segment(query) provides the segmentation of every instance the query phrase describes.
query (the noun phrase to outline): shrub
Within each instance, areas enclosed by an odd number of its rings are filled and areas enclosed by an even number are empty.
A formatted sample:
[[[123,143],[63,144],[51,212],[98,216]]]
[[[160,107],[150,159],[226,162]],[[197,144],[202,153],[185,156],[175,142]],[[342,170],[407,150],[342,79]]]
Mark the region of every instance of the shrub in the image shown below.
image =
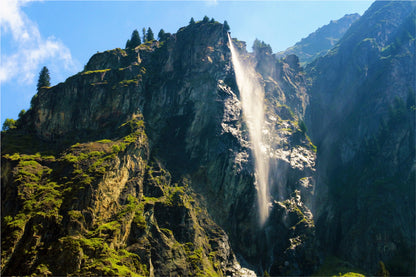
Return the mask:
[[[227,21],[225,19],[223,26],[224,24],[224,29],[227,33],[230,29],[230,26],[229,26]]]
[[[299,119],[298,124],[299,127],[303,134],[306,134],[307,130],[306,124],[305,124],[303,120]]]
[[[2,131],[5,131],[16,128],[16,120],[10,118],[6,118],[6,119],[3,124],[2,129]]]
[[[271,54],[272,53],[272,49],[270,45],[265,43],[264,41],[261,41],[256,38],[253,44],[253,49],[255,52],[262,53],[267,53]]]

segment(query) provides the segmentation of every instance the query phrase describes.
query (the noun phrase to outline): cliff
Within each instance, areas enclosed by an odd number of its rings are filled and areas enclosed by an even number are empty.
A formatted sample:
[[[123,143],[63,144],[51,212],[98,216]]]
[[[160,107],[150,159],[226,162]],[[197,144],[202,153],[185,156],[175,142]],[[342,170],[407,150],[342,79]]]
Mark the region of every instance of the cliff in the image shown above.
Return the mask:
[[[310,100],[306,118],[312,139],[318,146],[319,179],[316,192],[319,196],[316,203],[317,230],[324,247],[372,272],[376,272],[377,261],[383,261],[393,275],[414,275],[415,221],[415,195],[414,191],[415,177],[415,115],[414,111],[415,87],[415,5],[411,2],[380,2],[374,3],[358,21],[353,24],[336,47],[331,50],[329,54],[313,62],[306,70],[313,80],[309,90]]]
[[[296,93],[305,94],[303,78],[298,67],[276,60],[270,55],[262,60],[272,64],[276,81],[264,76],[267,85],[269,117],[268,123],[271,127],[271,143],[282,145],[285,149],[272,151],[273,163],[288,174],[281,174],[276,170],[273,188],[275,200],[266,230],[258,225],[253,159],[242,114],[226,33],[221,23],[198,22],[182,28],[162,41],[151,41],[129,50],[116,49],[93,55],[83,71],[50,88],[43,88],[32,100],[32,107],[19,121],[18,128],[2,133],[2,220],[3,256],[2,273],[7,274],[89,274],[194,275],[200,273],[211,275],[250,274],[250,270],[242,269],[234,256],[235,251],[244,263],[259,272],[268,271],[275,274],[298,274],[313,271],[318,262],[313,247],[314,219],[303,201],[310,200],[312,190],[315,153],[309,140],[299,129],[296,115],[288,105],[293,102],[293,110],[303,113],[305,105],[304,100],[298,99]],[[310,253],[314,253],[307,261],[303,258]],[[280,241],[274,241],[278,229]],[[60,265],[63,260],[70,261],[66,266]],[[24,145],[15,145],[18,140],[24,141]]]

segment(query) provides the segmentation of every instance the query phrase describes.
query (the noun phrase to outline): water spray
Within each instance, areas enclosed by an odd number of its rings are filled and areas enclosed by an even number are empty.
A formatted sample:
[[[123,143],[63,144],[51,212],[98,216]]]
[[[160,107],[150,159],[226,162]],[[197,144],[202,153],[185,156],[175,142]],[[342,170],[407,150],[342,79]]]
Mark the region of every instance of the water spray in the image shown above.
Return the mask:
[[[269,214],[269,185],[268,181],[269,175],[269,159],[266,150],[263,132],[265,121],[264,88],[259,82],[254,66],[248,60],[245,62],[233,44],[229,33],[228,38],[232,56],[232,61],[236,77],[237,84],[240,92],[243,114],[243,118],[248,128],[249,136],[255,162],[255,185],[257,190],[260,222],[260,225],[263,226],[267,219]]]

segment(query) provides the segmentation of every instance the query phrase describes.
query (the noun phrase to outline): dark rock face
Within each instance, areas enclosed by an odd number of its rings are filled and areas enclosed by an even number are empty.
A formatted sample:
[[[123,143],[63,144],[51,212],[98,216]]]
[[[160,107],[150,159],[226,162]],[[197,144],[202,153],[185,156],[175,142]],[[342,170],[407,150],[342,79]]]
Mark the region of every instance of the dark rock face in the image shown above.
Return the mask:
[[[210,147],[215,154],[218,150],[211,143],[208,136],[217,137],[219,128],[216,121],[210,122],[212,116],[221,120],[221,100],[227,92],[218,88],[219,77],[225,74],[226,34],[221,24],[198,24],[181,30],[174,36],[166,37],[163,43],[156,41],[141,45],[129,52],[119,49],[97,54],[91,58],[84,71],[70,78],[66,82],[40,92],[32,101],[32,108],[22,120],[20,129],[6,134],[2,162],[2,237],[2,274],[86,274],[113,275],[138,274],[155,276],[208,274],[213,275],[250,275],[255,273],[240,267],[231,249],[226,233],[213,222],[202,201],[189,185],[194,182],[185,178],[185,170],[191,164],[188,159],[198,167],[203,160],[201,147]],[[15,154],[13,139],[26,137],[39,146],[19,149],[20,154]],[[43,198],[44,190],[55,195],[56,200],[50,203]],[[39,155],[22,155],[29,150],[43,152]],[[41,146],[45,141],[56,147]],[[50,211],[46,214],[42,213],[46,205]],[[46,229],[53,225],[53,235]],[[51,163],[44,152],[50,152]],[[53,254],[44,251],[53,248]],[[217,110],[210,110],[217,103]],[[139,120],[144,112],[144,121]]]
[[[317,220],[317,232],[324,247],[364,268],[370,272],[375,272],[379,261],[383,261],[393,275],[414,275],[415,221],[414,165],[415,149],[414,103],[415,87],[415,4],[410,2],[375,2],[363,16],[349,29],[340,42],[328,55],[317,60],[306,69],[314,79],[310,92],[310,103],[307,113],[307,121],[313,140],[318,146],[318,168],[319,178],[316,192],[318,196],[314,214]]]
[[[60,151],[56,151],[54,156],[45,154],[28,155],[24,154],[5,154],[2,158],[2,174],[9,176],[2,179],[2,213],[2,275],[15,275],[41,274],[48,275],[130,275],[163,276],[169,275],[179,276],[206,273],[213,275],[249,275],[254,273],[240,267],[231,249],[226,233],[213,222],[186,179],[173,184],[170,174],[149,157],[149,148],[143,122],[136,117],[118,130],[121,137],[75,144]],[[17,133],[7,133],[16,137],[22,134]]]
[[[326,55],[330,49],[334,47],[347,31],[352,24],[360,18],[360,14],[349,14],[337,20],[333,20],[328,24],[323,26],[311,34],[307,37],[298,42],[293,46],[283,51],[276,54],[279,57],[283,58],[288,55],[294,54],[299,57],[302,64],[306,64],[310,63],[317,58]]]

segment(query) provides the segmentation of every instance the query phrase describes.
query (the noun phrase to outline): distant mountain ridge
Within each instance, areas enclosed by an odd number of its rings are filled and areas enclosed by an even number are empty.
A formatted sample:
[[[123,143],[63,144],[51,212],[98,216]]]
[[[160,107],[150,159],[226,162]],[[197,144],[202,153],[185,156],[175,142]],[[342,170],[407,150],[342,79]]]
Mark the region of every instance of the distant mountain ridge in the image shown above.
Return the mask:
[[[337,20],[331,20],[330,23],[319,28],[314,32],[302,39],[293,46],[288,48],[284,51],[279,52],[275,55],[282,58],[288,55],[293,54],[297,55],[299,58],[301,66],[311,62],[318,57],[326,54],[342,37],[351,25],[361,17],[358,13],[348,14]]]

